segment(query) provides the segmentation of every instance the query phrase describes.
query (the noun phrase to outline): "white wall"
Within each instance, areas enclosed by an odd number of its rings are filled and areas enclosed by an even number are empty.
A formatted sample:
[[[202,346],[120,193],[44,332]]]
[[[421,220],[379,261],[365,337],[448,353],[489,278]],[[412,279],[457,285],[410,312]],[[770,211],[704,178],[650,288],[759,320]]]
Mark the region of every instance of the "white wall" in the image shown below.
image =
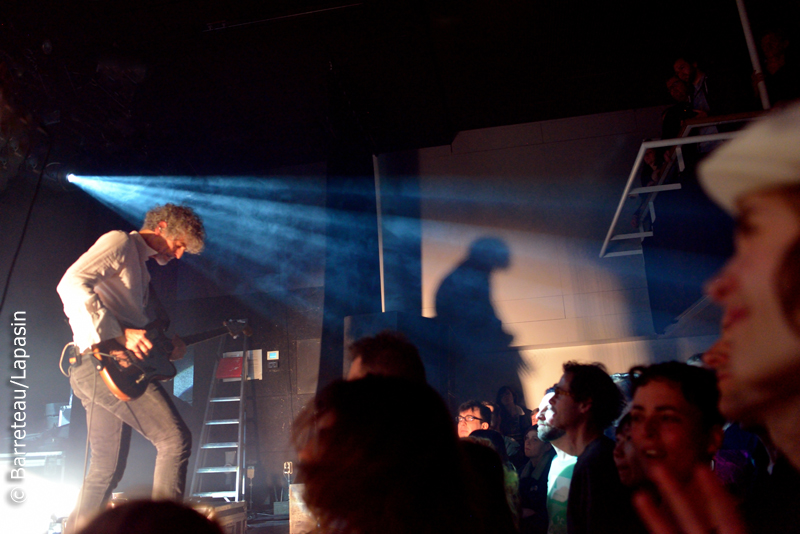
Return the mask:
[[[693,354],[705,351],[716,340],[715,336],[700,336],[689,338],[638,339],[533,349],[520,350],[526,369],[519,374],[525,398],[530,408],[535,408],[546,389],[557,382],[562,373],[562,364],[570,360],[586,362],[598,361],[603,363],[610,374],[626,372],[635,365],[653,363],[676,359],[684,360]]]
[[[673,340],[656,347],[650,339],[654,338],[642,255],[599,259],[600,249],[641,142],[659,134],[661,108],[650,108],[464,132],[460,132],[451,145],[408,152],[407,158],[416,158],[421,202],[422,236],[422,315],[436,317],[435,298],[440,283],[465,257],[472,241],[490,235],[502,239],[511,250],[511,268],[493,273],[491,284],[492,303],[505,331],[515,336],[510,346],[518,351],[528,368],[519,373],[529,404],[536,405],[544,387],[552,385],[561,374],[561,363],[566,360],[603,361],[612,373],[625,371],[633,364],[687,356],[709,345],[708,339],[679,343]],[[486,396],[493,396],[494,385],[487,385]]]

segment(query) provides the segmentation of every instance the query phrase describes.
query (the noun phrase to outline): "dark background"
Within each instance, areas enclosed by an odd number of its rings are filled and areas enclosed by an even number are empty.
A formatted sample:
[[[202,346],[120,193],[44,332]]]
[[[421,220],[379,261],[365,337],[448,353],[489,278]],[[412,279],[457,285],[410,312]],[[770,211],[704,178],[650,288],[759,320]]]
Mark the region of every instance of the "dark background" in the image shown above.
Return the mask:
[[[458,131],[657,105],[670,102],[663,85],[676,55],[694,54],[708,70],[728,78],[749,93],[750,62],[734,0],[674,0],[598,2],[535,2],[527,0],[323,1],[118,0],[113,2],[27,0],[6,2],[0,15],[0,61],[4,70],[4,97],[35,124],[50,123],[47,130],[60,138],[54,150],[84,174],[136,173],[189,174],[260,172],[277,165],[325,161],[334,141],[345,136],[337,125],[341,114],[351,114],[358,125],[358,138],[374,152],[447,144]],[[746,2],[756,38],[770,26],[798,20],[798,3],[781,0]]]

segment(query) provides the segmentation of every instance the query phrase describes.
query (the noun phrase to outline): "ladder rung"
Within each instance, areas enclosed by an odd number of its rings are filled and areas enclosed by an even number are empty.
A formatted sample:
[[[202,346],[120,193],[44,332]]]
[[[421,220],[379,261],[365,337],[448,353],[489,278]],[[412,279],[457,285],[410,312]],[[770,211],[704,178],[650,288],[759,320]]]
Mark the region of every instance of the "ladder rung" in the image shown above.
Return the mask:
[[[613,257],[627,256],[636,255],[642,255],[643,253],[641,249],[636,249],[632,250],[608,253],[606,253],[604,257],[608,258]]]
[[[201,446],[202,449],[211,449],[232,448],[238,448],[238,442],[219,442],[217,443],[207,443]]]
[[[221,466],[217,467],[209,467],[197,469],[197,473],[223,473],[238,472],[239,469],[238,466]]]
[[[205,424],[208,425],[220,425],[235,424],[239,424],[239,420],[237,419],[226,419],[222,420],[211,420],[206,422]]]
[[[652,237],[654,232],[650,231],[643,231],[641,232],[630,233],[622,234],[618,234],[611,238],[611,241],[614,241],[639,238]]]
[[[215,491],[209,492],[196,493],[192,494],[193,497],[208,498],[236,498],[237,496],[236,491]]]
[[[629,192],[630,196],[631,195],[642,193],[659,192],[663,191],[676,190],[681,190],[681,183],[672,183],[670,184],[666,184],[633,188]]]
[[[222,397],[209,399],[209,402],[231,402],[240,401],[240,397],[236,396],[232,396],[228,397]]]

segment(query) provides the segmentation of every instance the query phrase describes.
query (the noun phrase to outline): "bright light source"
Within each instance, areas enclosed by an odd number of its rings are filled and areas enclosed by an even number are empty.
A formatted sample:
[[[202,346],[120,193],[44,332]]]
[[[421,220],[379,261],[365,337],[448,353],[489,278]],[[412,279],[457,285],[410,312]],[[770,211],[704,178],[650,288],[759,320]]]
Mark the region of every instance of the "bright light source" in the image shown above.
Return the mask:
[[[16,503],[7,498],[0,500],[0,507],[3,517],[4,531],[13,532],[21,534],[40,534],[47,531],[52,517],[65,517],[70,513],[76,504],[79,491],[77,487],[44,478],[32,472],[26,472],[24,483],[18,484],[24,493],[19,493],[25,498],[20,502]]]
[[[76,178],[76,176],[74,174],[70,173],[69,172],[66,176],[67,181],[71,183],[73,183],[74,178]]]

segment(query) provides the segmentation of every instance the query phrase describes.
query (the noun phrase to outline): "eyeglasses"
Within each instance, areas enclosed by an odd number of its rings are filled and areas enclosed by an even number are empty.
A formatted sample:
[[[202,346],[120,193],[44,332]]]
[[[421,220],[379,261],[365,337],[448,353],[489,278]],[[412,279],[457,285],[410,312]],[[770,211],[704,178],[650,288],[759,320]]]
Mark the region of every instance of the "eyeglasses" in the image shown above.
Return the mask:
[[[573,397],[573,394],[567,390],[560,387],[556,385],[555,387],[554,385],[554,390],[555,396],[559,396],[563,395],[569,397]]]
[[[462,416],[460,415],[455,417],[455,419],[457,423],[466,422],[471,422],[476,421],[485,422],[484,420],[478,417],[472,415]]]

